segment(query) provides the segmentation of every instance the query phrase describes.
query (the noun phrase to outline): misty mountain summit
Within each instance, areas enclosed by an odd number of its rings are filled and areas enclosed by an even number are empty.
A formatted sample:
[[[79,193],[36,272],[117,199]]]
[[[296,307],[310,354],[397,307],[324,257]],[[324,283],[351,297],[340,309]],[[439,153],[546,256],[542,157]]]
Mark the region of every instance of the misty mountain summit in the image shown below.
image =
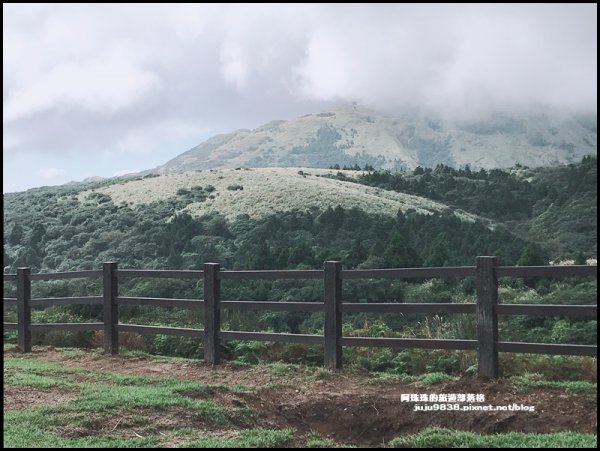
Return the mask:
[[[534,167],[572,163],[580,161],[583,156],[597,153],[597,118],[595,114],[571,116],[560,115],[547,112],[510,114],[496,113],[469,119],[449,119],[434,115],[407,113],[395,115],[386,114],[353,104],[345,104],[320,113],[306,115],[289,121],[275,120],[253,130],[239,130],[226,134],[217,135],[150,171],[161,174],[203,169],[249,167],[305,167],[328,168],[336,164],[343,166],[369,165],[377,169],[412,170],[418,166],[431,167],[442,164],[457,168],[468,165],[473,169],[509,168],[517,164]]]

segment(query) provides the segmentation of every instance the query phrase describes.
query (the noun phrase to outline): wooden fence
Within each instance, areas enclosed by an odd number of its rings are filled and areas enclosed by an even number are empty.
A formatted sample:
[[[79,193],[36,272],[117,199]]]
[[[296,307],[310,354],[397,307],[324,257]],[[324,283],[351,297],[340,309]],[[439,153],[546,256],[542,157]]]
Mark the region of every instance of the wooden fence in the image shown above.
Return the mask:
[[[597,305],[566,305],[506,304],[498,303],[498,277],[597,277],[597,266],[542,266],[514,267],[498,266],[496,257],[482,256],[477,258],[475,266],[456,267],[343,270],[340,261],[326,261],[323,270],[291,270],[221,271],[219,263],[206,263],[202,270],[120,270],[115,262],[104,263],[102,270],[31,274],[30,268],[18,268],[17,274],[4,274],[4,281],[17,282],[17,298],[4,298],[4,305],[17,304],[18,323],[4,323],[4,329],[17,329],[18,346],[24,352],[31,351],[31,332],[38,330],[104,330],[104,351],[113,355],[118,353],[118,332],[180,335],[204,339],[204,358],[207,363],[218,364],[221,359],[219,341],[232,339],[270,341],[324,345],[324,364],[331,369],[339,369],[342,365],[342,350],[344,346],[477,350],[478,375],[496,379],[499,375],[498,352],[511,352],[589,356],[597,356],[597,346],[510,342],[498,341],[498,315],[539,315],[576,317],[582,319],[597,319]],[[477,319],[477,340],[466,340],[350,337],[342,336],[342,314],[358,312],[381,313],[475,314]],[[432,278],[476,277],[477,303],[343,303],[342,284],[344,280],[389,278],[398,279]],[[231,331],[221,331],[221,311],[226,310],[256,310],[263,309],[285,311],[325,312],[324,335],[316,335]],[[322,279],[324,288],[323,302],[226,301],[221,299],[221,280],[233,280],[280,279]],[[204,329],[148,326],[118,323],[118,305],[150,305],[204,310]],[[119,296],[118,280],[135,277],[162,278],[182,278],[202,280],[204,288],[203,299],[175,299]],[[98,323],[31,324],[31,308],[71,304],[104,304],[104,322]],[[31,299],[31,281],[67,279],[73,278],[103,278],[103,296]]]

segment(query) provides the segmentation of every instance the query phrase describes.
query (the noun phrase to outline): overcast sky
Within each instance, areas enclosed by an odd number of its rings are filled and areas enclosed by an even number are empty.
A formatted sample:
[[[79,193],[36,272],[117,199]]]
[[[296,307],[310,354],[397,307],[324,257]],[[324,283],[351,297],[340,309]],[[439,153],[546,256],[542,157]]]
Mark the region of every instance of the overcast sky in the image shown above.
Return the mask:
[[[545,4],[529,5],[253,5],[29,5],[3,4],[3,192],[19,191],[37,186],[60,184],[96,175],[107,176],[156,167],[213,135],[241,128],[253,128],[274,119],[287,119],[322,110],[332,103],[354,101],[379,109],[391,111],[413,106],[446,114],[468,114],[533,106],[557,108],[571,112],[597,110],[597,4],[563,5]]]

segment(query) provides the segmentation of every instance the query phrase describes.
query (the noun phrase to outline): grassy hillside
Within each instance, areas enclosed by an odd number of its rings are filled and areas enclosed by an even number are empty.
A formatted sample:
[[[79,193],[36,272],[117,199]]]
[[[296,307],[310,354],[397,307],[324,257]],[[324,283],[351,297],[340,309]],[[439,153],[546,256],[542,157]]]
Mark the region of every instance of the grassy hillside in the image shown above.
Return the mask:
[[[241,130],[211,138],[152,171],[160,173],[168,173],[204,169],[246,167],[294,167],[301,166],[326,168],[336,163],[347,166],[368,164],[378,168],[411,170],[418,166],[431,167],[442,164],[458,168],[469,164],[473,168],[508,168],[518,163],[533,167],[578,162],[584,155],[597,153],[596,115],[569,117],[550,111],[508,114],[496,114],[469,120],[458,120],[425,114],[407,113],[394,115],[382,113],[357,105],[341,105],[329,111],[308,115],[288,121],[273,121],[253,130]]]
[[[195,217],[213,213],[217,213],[232,221],[239,215],[247,215],[253,220],[275,212],[290,211],[307,211],[315,209],[322,211],[340,206],[345,209],[357,208],[368,214],[395,216],[399,209],[406,211],[411,209],[420,214],[432,214],[448,210],[447,205],[420,196],[373,188],[324,177],[334,175],[338,172],[349,178],[358,176],[357,171],[335,171],[324,169],[292,168],[255,168],[237,170],[231,169],[187,172],[153,177],[81,192],[77,198],[83,204],[92,192],[109,195],[115,205],[125,204],[131,207],[163,200],[186,197],[187,192],[204,190],[207,196],[187,204],[180,211],[189,213]],[[455,213],[461,220],[474,222],[475,216],[456,208]]]

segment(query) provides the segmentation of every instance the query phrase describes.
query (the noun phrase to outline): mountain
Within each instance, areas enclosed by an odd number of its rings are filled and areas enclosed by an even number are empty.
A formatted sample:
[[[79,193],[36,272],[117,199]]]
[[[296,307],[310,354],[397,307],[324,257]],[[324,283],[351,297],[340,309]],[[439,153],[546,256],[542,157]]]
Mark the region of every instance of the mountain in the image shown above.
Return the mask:
[[[204,169],[248,167],[304,167],[327,168],[337,164],[341,166],[367,165],[387,169],[413,169],[418,166],[431,167],[442,164],[457,168],[469,165],[472,169],[509,168],[517,164],[535,167],[579,162],[583,156],[597,154],[597,118],[596,114],[568,116],[548,112],[509,114],[496,113],[474,120],[444,118],[433,115],[416,114],[388,115],[357,105],[342,105],[328,111],[304,116],[289,121],[275,120],[253,130],[241,130],[213,137],[162,165],[145,173],[170,173]]]

